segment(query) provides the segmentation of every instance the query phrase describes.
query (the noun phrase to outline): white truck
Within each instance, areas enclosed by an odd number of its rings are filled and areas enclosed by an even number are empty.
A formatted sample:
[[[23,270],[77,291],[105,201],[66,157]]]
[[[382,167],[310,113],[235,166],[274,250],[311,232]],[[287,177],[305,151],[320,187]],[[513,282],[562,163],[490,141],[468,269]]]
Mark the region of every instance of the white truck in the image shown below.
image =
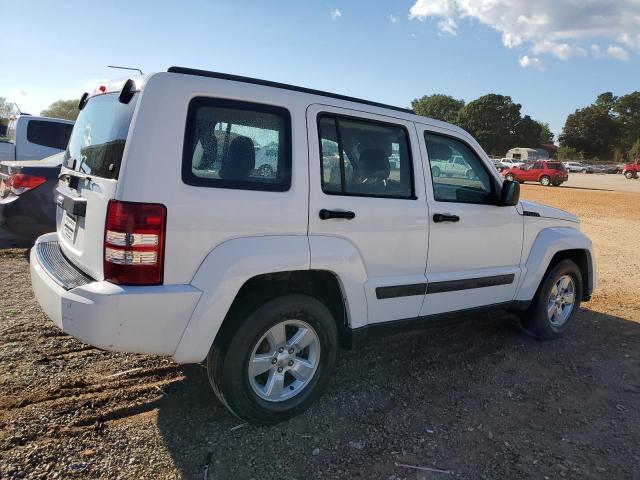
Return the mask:
[[[30,254],[31,281],[38,303],[58,327],[86,343],[108,350],[171,356],[176,363],[206,362],[211,385],[222,402],[239,417],[259,423],[275,423],[305,410],[329,383],[339,346],[350,346],[371,335],[472,315],[479,311],[508,309],[519,314],[524,330],[540,338],[554,338],[563,334],[595,287],[595,268],[591,241],[581,232],[577,216],[551,207],[519,200],[519,183],[503,180],[477,142],[461,128],[392,106],[279,83],[172,66],[168,71],[104,84],[95,94],[82,96],[80,112],[66,152],[57,191],[57,231],[40,237]],[[460,156],[474,173],[460,178],[433,177],[434,165]]]
[[[39,160],[65,150],[72,131],[74,122],[68,120],[27,115],[17,115],[10,118],[5,136],[0,138],[0,161]]]

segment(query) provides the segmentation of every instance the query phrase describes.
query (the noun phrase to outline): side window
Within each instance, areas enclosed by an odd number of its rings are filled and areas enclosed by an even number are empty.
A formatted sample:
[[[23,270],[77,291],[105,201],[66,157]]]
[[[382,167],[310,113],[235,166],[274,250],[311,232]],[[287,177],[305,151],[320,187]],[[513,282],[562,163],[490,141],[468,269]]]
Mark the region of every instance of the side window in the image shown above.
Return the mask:
[[[449,202],[489,204],[495,204],[494,182],[492,177],[476,154],[464,143],[451,137],[425,132],[425,139],[430,165],[435,200]],[[456,168],[451,168],[452,159],[455,159]]]
[[[531,169],[544,169],[544,164],[541,162],[536,162],[532,164]]]
[[[190,102],[187,118],[182,169],[182,177],[184,182],[191,185],[253,190],[284,191],[290,189],[291,175],[291,122],[289,112],[283,108],[251,103],[202,97],[197,97]]]
[[[407,132],[402,126],[329,115],[321,115],[318,122],[321,157],[322,189],[326,193],[365,196],[377,196],[393,198],[414,198],[411,157]]]
[[[74,125],[38,120],[30,120],[27,126],[27,141],[39,145],[62,150],[66,149],[73,126]]]

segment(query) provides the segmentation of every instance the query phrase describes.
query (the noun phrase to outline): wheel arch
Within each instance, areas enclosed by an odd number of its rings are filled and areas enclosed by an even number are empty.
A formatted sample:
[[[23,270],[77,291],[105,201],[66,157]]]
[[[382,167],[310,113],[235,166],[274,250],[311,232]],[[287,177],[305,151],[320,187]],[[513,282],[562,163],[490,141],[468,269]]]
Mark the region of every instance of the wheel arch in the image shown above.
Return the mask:
[[[353,315],[366,322],[366,299],[363,286],[366,275],[361,257],[355,248],[343,239],[324,237],[316,240],[315,261],[311,254],[312,237],[302,236],[265,236],[239,238],[225,242],[210,252],[200,266],[191,283],[203,293],[183,333],[172,359],[179,363],[199,363],[205,359],[213,342],[230,327],[225,321],[240,308],[245,308],[252,301],[264,300],[289,293],[301,293],[313,296],[327,305],[337,322],[341,341],[346,347]],[[335,268],[323,254],[326,247],[331,250],[330,255],[336,263]]]
[[[536,238],[531,249],[525,265],[526,273],[516,295],[516,301],[526,302],[533,299],[542,281],[550,270],[562,260],[569,259],[575,262],[580,270],[583,282],[583,301],[589,299],[595,287],[595,266],[591,241],[581,232],[575,228],[565,227],[551,227],[542,230]]]

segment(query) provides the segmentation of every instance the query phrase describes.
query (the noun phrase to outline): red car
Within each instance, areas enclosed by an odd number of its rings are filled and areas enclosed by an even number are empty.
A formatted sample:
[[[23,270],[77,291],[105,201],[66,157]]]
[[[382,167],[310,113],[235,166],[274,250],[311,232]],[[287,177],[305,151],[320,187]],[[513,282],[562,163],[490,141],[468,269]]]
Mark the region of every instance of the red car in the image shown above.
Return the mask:
[[[637,179],[640,175],[640,164],[629,164],[625,165],[622,171],[623,175],[628,179]]]
[[[508,180],[516,181],[520,183],[527,181],[539,182],[542,186],[550,186],[548,185],[558,186],[568,180],[568,173],[562,162],[552,161],[535,161],[518,167],[506,169],[501,172],[504,178]]]

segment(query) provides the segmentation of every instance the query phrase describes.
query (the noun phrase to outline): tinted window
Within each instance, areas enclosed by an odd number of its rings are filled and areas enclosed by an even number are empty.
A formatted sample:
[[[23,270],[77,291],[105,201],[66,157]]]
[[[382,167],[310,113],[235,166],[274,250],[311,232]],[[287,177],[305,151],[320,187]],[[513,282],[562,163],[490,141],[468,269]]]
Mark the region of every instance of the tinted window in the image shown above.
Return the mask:
[[[541,162],[536,162],[532,164],[531,169],[544,169],[544,164]]]
[[[90,98],[76,120],[65,156],[64,165],[69,168],[95,176],[110,178],[117,178],[133,112],[138,97],[137,93],[128,104],[121,103],[118,99],[119,94],[113,93],[96,96]]]
[[[547,164],[549,168],[556,170],[562,171],[566,171],[566,170],[565,166],[561,163],[557,162],[551,162]]]
[[[200,97],[195,99],[190,103],[187,121],[182,173],[184,182],[192,185],[255,190],[284,191],[290,188],[291,167],[290,115],[286,109],[258,104]]]
[[[47,121],[35,120],[30,120],[27,125],[27,140],[32,143],[61,150],[66,149],[72,131],[73,125]]]
[[[495,203],[494,182],[491,176],[475,153],[466,144],[453,138],[425,132],[425,139],[430,165],[435,200],[465,203],[476,203],[491,204]]]
[[[411,158],[406,130],[400,126],[343,117],[324,115],[319,118],[318,124],[320,139],[322,182],[322,188],[325,193],[370,196],[380,196],[396,198],[414,198]]]

